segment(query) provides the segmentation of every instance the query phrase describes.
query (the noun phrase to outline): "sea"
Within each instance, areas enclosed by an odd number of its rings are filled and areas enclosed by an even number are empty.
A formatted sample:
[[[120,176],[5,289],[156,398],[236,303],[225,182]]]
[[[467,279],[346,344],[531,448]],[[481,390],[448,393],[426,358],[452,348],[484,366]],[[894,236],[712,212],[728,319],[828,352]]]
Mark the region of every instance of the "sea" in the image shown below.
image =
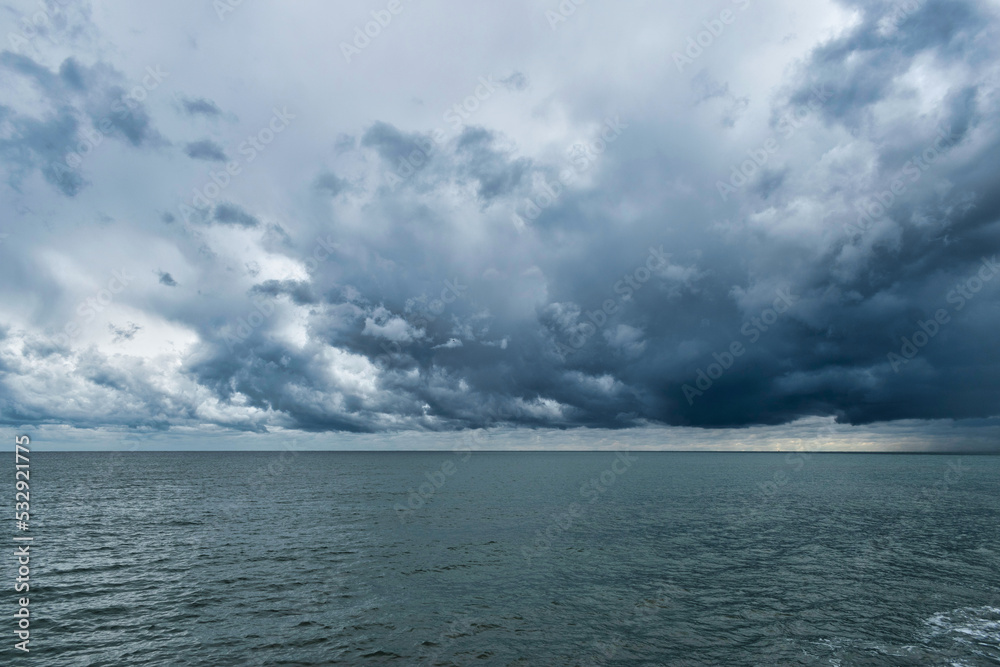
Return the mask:
[[[289,449],[272,452],[31,453],[31,653],[14,650],[14,558],[2,558],[6,645],[0,648],[0,664],[44,666],[513,665],[535,666],[866,665],[1000,665],[1000,456],[829,453],[557,452],[438,451],[434,452],[306,452]]]

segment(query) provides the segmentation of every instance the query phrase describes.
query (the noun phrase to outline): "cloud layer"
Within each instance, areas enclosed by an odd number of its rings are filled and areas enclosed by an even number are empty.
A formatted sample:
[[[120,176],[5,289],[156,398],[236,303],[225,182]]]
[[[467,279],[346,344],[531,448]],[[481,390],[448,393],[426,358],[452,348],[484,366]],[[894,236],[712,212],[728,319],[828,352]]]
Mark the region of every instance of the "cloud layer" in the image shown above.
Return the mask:
[[[377,31],[370,13],[383,7],[336,9],[317,2],[284,9],[241,5],[219,16],[203,3],[183,2],[146,13],[123,8],[110,15],[80,3],[53,10],[29,35],[16,3],[1,26],[17,36],[0,55],[0,183],[4,196],[0,315],[0,423],[167,429],[209,426],[233,432],[451,430],[505,425],[541,428],[783,425],[823,416],[854,424],[923,419],[976,420],[996,417],[1000,396],[998,273],[998,7],[973,0],[758,5],[744,0],[687,8],[586,4],[557,20],[531,2],[458,10],[441,2],[407,4]]]

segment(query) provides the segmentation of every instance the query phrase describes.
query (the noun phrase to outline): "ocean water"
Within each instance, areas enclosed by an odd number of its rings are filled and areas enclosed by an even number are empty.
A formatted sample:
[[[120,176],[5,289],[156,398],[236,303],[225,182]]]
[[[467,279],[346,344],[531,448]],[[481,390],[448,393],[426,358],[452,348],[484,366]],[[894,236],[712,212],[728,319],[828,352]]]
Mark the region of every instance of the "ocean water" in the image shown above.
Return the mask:
[[[1000,665],[1000,457],[959,455],[428,452],[423,453],[285,453],[33,453],[31,458],[32,534],[32,653],[15,655],[11,620],[0,663],[43,666],[140,665],[861,665]],[[11,558],[2,564],[12,580]]]

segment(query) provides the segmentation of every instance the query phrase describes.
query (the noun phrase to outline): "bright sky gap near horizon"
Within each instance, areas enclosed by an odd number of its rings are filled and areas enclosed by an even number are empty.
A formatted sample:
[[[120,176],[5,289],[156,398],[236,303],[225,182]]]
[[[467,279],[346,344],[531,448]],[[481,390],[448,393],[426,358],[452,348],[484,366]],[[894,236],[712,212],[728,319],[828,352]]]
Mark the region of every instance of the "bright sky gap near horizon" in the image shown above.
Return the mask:
[[[375,0],[340,6],[308,1],[282,5],[225,0],[143,4],[16,0],[0,9],[0,432],[30,434],[36,449],[381,449],[448,449],[470,438],[493,449],[820,449],[844,451],[1000,451],[1000,316],[999,3],[993,0],[786,1],[718,0],[709,4],[524,1],[471,6],[428,0]]]

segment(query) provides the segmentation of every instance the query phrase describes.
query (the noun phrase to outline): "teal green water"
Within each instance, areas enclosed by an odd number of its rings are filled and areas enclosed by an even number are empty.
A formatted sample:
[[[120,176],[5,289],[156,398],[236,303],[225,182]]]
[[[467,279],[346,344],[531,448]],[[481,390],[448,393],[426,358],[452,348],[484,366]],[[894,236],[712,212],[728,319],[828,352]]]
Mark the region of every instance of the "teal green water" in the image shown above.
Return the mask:
[[[33,454],[31,463],[35,553],[32,562],[32,653],[25,659],[4,646],[4,664],[61,665],[1000,665],[1000,457],[976,456],[639,453],[284,453]]]

